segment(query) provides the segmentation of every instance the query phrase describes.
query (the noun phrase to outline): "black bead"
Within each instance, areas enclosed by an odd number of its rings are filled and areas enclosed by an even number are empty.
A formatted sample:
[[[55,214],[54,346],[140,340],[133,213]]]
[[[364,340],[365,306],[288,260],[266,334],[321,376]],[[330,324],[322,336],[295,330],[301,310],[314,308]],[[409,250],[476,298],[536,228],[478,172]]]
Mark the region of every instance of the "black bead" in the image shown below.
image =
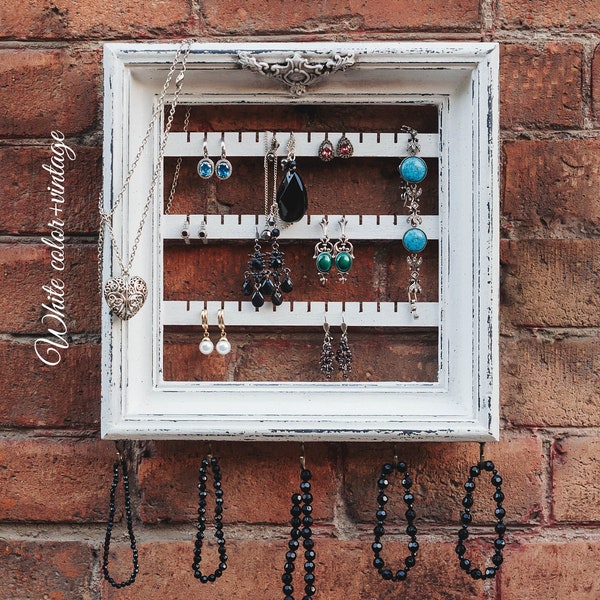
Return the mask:
[[[494,493],[493,497],[494,501],[495,501],[499,504],[504,501],[505,497],[505,495],[500,491],[498,491]]]
[[[466,508],[470,508],[472,507],[474,502],[472,496],[469,495],[464,497],[462,501],[462,505]]]
[[[280,306],[283,302],[283,296],[280,291],[276,290],[271,296],[271,301],[274,306]]]
[[[300,505],[303,501],[303,496],[297,493],[296,493],[292,495],[291,500],[294,505]]]
[[[405,503],[408,505],[412,505],[414,501],[414,495],[411,493],[406,493],[403,498]]]
[[[406,472],[408,468],[406,463],[402,461],[400,461],[399,463],[398,461],[397,468],[398,472],[402,473],[406,473]]]
[[[492,558],[492,561],[495,566],[498,567],[503,563],[503,555],[498,552],[496,552]]]
[[[484,469],[487,471],[493,471],[495,467],[494,468],[494,463],[491,461],[485,461],[484,464]]]
[[[289,584],[287,584],[283,586],[282,590],[286,595],[291,596],[292,593],[293,595],[294,590],[293,586]]]
[[[416,517],[416,512],[412,509],[410,509],[405,512],[405,514],[406,518],[409,522],[414,520]]]
[[[408,535],[412,537],[416,536],[417,532],[417,530],[416,526],[412,525],[409,525],[406,529],[407,536]]]
[[[304,568],[306,572],[311,573],[314,571],[315,567],[315,563],[311,561],[306,561],[304,564]]]
[[[415,566],[416,562],[416,560],[414,556],[407,556],[405,559],[405,563],[406,567],[411,568]]]
[[[280,284],[280,288],[282,292],[286,293],[290,293],[293,289],[293,283],[290,277],[284,277]]]
[[[477,466],[472,466],[470,469],[470,476],[473,477],[478,477],[480,474],[480,468]]]
[[[407,571],[402,569],[400,570],[398,570],[395,576],[397,580],[402,581],[406,580],[407,576]]]
[[[386,516],[387,518],[387,513],[385,510],[381,509],[376,511],[376,518],[379,520],[385,520]]]
[[[373,562],[373,564],[377,569],[381,569],[384,567],[385,563],[383,559],[379,557],[376,557]]]
[[[288,572],[287,572],[283,574],[281,578],[283,583],[285,584],[289,584],[292,582],[293,578],[292,574]]]
[[[469,569],[471,564],[471,561],[468,559],[462,558],[460,561],[460,565],[461,569],[465,570],[465,571]]]
[[[391,580],[393,576],[393,574],[391,570],[387,569],[383,569],[381,572],[381,575],[384,580]]]
[[[497,534],[503,535],[506,531],[506,525],[502,522],[498,522],[495,527],[495,530]]]
[[[465,525],[469,525],[472,521],[472,515],[469,513],[466,512],[461,515],[461,522]]]
[[[474,482],[469,480],[470,481],[465,482],[464,487],[467,491],[471,492],[475,490],[476,486]]]
[[[476,580],[481,579],[482,579],[482,574],[481,570],[477,569],[473,569],[471,573],[471,577]]]
[[[393,469],[393,465],[389,463],[385,463],[382,468],[382,473],[384,476],[389,474],[392,473]]]
[[[307,550],[304,554],[305,559],[308,561],[314,561],[315,557],[316,559],[316,554],[314,550]]]
[[[491,478],[491,483],[495,486],[499,486],[501,485],[503,481],[501,476],[497,474]]]
[[[465,526],[463,529],[459,530],[458,535],[459,539],[461,540],[465,540],[469,537],[469,533],[467,528]]]
[[[384,535],[385,533],[385,529],[383,526],[379,525],[378,525],[373,529],[375,536],[380,537]]]
[[[300,476],[302,481],[309,481],[312,477],[311,471],[307,469],[302,469],[301,474]]]
[[[381,543],[380,542],[376,542],[372,544],[372,549],[373,551],[378,553],[382,551],[383,547]]]
[[[418,542],[414,541],[410,541],[408,544],[408,548],[412,553],[416,553],[419,547],[419,546]]]
[[[311,585],[314,584],[315,580],[315,575],[312,573],[306,573],[304,577],[304,582]]]
[[[379,479],[377,483],[379,488],[382,489],[386,488],[389,484],[389,481],[384,477],[383,477]]]
[[[495,516],[499,519],[503,519],[505,517],[506,513],[506,511],[501,507],[497,507],[494,512]]]
[[[407,476],[402,480],[402,486],[406,489],[410,489],[413,483],[411,478]]]
[[[487,578],[491,578],[495,577],[496,573],[496,569],[492,567],[488,567],[490,568],[486,568],[484,576]]]
[[[501,538],[499,538],[494,541],[494,545],[497,550],[503,550],[506,544],[505,540]]]

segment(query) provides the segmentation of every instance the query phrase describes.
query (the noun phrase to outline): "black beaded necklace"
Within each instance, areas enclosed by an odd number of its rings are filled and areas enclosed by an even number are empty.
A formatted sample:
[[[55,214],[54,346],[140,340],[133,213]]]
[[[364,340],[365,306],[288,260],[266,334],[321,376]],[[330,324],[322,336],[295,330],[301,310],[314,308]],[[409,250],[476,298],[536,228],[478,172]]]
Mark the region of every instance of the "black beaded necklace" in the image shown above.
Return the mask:
[[[461,523],[462,527],[458,532],[458,543],[455,549],[462,569],[475,580],[494,578],[498,569],[503,562],[502,552],[505,546],[504,536],[506,531],[506,526],[503,520],[505,518],[506,512],[502,505],[505,496],[501,489],[502,479],[495,467],[493,462],[484,460],[484,444],[480,445],[480,459],[478,464],[470,468],[469,476],[464,485],[466,494],[462,501],[464,511],[461,515]],[[493,498],[497,505],[494,515],[497,520],[494,530],[498,537],[494,542],[495,552],[491,559],[494,566],[486,568],[484,572],[477,568],[472,568],[471,561],[465,557],[466,551],[465,541],[469,536],[468,526],[472,523],[471,509],[474,503],[473,494],[476,487],[475,480],[484,471],[493,473],[490,482],[496,489]]]
[[[120,453],[117,451],[117,459],[113,466],[113,480],[110,491],[110,501],[109,516],[105,538],[102,569],[104,578],[112,586],[116,588],[122,588],[133,584],[139,571],[138,560],[138,552],[133,527],[129,482],[126,465]],[[116,510],[115,496],[119,480],[119,467],[121,467],[123,474],[123,483],[125,503],[125,511],[127,527],[132,555],[132,560],[133,566],[131,574],[128,579],[122,582],[117,582],[109,575],[109,553],[115,514]]]
[[[226,543],[223,530],[223,493],[221,481],[222,477],[217,458],[211,455],[202,459],[199,471],[199,502],[196,540],[194,550],[194,561],[192,565],[194,577],[203,584],[213,582],[222,575],[227,566]],[[214,523],[215,531],[214,536],[217,540],[219,557],[219,565],[212,574],[205,575],[200,571],[201,554],[206,528],[206,500],[208,493],[206,487],[208,477],[207,472],[209,465],[212,469],[214,492],[215,496]]]
[[[305,560],[304,565],[304,591],[303,600],[311,600],[316,593],[314,571],[316,554],[314,550],[314,544],[311,527],[313,523],[312,510],[313,497],[310,492],[311,488],[310,480],[312,476],[311,471],[305,467],[304,452],[302,452],[301,460],[300,487],[301,493],[292,494],[292,506],[290,513],[292,517],[290,521],[291,526],[290,537],[282,578],[283,586],[284,600],[294,600],[293,573],[295,569],[295,562],[300,545],[300,539],[302,539]]]
[[[416,554],[419,547],[417,540],[417,529],[414,523],[416,516],[413,506],[414,497],[411,491],[412,481],[406,463],[402,461],[398,461],[395,455],[393,464],[387,463],[383,465],[381,475],[378,481],[378,489],[376,519],[376,525],[374,529],[375,538],[372,547],[374,554],[373,565],[384,580],[397,582],[406,580],[409,570],[416,565]],[[385,566],[385,562],[381,555],[383,548],[381,540],[386,532],[384,526],[387,515],[385,507],[389,499],[385,492],[389,484],[388,476],[395,470],[403,475],[401,483],[404,490],[403,500],[407,507],[405,514],[407,521],[406,532],[410,539],[408,543],[408,549],[410,553],[405,559],[403,568],[398,569],[395,573]]]

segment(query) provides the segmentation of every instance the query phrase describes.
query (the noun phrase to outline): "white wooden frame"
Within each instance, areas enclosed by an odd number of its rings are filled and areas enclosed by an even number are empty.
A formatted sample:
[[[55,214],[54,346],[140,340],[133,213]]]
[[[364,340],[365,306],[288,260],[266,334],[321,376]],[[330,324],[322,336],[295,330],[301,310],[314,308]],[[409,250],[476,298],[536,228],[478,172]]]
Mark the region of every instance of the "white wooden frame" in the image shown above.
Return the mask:
[[[439,244],[439,303],[423,303],[424,325],[438,327],[439,376],[437,382],[378,382],[320,383],[298,382],[167,382],[162,379],[162,338],[164,324],[199,322],[200,306],[184,307],[162,301],[162,239],[177,236],[174,218],[161,215],[162,189],[157,189],[153,211],[143,233],[132,272],[148,281],[151,294],[142,310],[128,322],[113,318],[103,302],[102,329],[102,436],[109,438],[287,439],[356,441],[467,440],[485,441],[498,438],[498,198],[498,46],[490,43],[302,43],[194,44],[189,59],[181,103],[223,105],[240,103],[431,104],[438,106],[440,133],[433,150],[439,158],[439,216],[426,218],[425,225]],[[105,44],[104,185],[106,206],[110,208],[142,139],[177,44]],[[282,58],[294,51],[354,52],[357,64],[345,71],[330,75],[297,98],[276,81],[238,67],[237,54],[241,50]],[[126,254],[135,235],[159,143],[159,132],[143,156],[112,224]],[[349,327],[369,325],[372,317],[384,322],[399,312],[398,307],[363,307],[345,307]],[[248,313],[230,306],[226,307],[227,323],[245,323],[260,313]],[[318,239],[318,216],[298,227],[298,237]],[[307,314],[305,325],[321,324],[325,307],[316,307]],[[104,280],[113,274],[113,258],[108,244],[105,249]],[[183,148],[174,133],[166,154],[179,155]],[[284,325],[286,310],[284,305],[275,312]],[[416,324],[401,318],[399,326]],[[233,156],[233,143],[226,146]]]

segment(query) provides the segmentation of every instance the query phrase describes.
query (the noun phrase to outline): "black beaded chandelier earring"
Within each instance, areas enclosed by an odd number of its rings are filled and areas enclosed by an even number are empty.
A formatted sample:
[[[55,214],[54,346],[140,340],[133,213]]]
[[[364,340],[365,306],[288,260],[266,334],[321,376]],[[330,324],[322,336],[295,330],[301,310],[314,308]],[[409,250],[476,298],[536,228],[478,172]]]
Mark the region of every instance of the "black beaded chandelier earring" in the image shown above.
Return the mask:
[[[461,528],[458,533],[458,542],[456,549],[461,569],[476,580],[482,580],[494,578],[498,569],[503,562],[502,552],[505,546],[504,536],[506,531],[504,520],[506,512],[502,505],[505,497],[501,488],[502,478],[498,473],[493,462],[484,459],[484,451],[485,443],[480,443],[480,458],[478,464],[470,468],[469,476],[464,485],[466,494],[462,501],[461,522]],[[495,553],[492,557],[493,566],[488,567],[483,571],[478,568],[472,568],[471,560],[465,557],[467,549],[465,544],[469,534],[468,528],[472,521],[471,509],[474,503],[473,494],[476,487],[475,481],[484,471],[493,474],[490,480],[496,491],[492,496],[497,506],[494,511],[494,515],[497,521],[494,530],[497,537],[494,542]]]
[[[413,506],[414,497],[411,491],[412,482],[406,462],[398,461],[396,454],[392,463],[385,463],[377,483],[378,489],[376,519],[376,525],[374,529],[375,538],[372,547],[374,554],[373,564],[382,578],[387,581],[399,582],[406,580],[409,570],[416,565],[416,556],[419,546],[417,539],[417,529],[414,523],[416,516]],[[406,532],[410,539],[408,543],[408,549],[410,553],[405,559],[404,566],[400,568],[394,573],[392,569],[386,567],[385,562],[381,555],[383,548],[382,539],[385,533],[384,525],[387,516],[386,505],[389,499],[385,492],[389,484],[389,477],[395,470],[403,476],[401,483],[404,490],[403,500],[407,507],[405,514],[407,522]]]
[[[113,468],[113,480],[110,491],[109,517],[107,527],[104,546],[102,569],[104,578],[110,585],[118,589],[128,586],[134,583],[139,570],[138,559],[138,552],[133,527],[130,492],[128,475],[126,465],[122,455],[117,447],[117,459],[114,463]],[[112,533],[116,509],[115,497],[119,479],[119,467],[122,471],[122,475],[125,505],[125,513],[128,533],[132,555],[132,571],[128,579],[121,582],[117,582],[109,575],[109,556]]]
[[[265,184],[265,229],[259,234],[257,229],[255,241],[254,251],[251,255],[241,292],[246,296],[250,296],[252,305],[257,308],[261,308],[268,297],[274,306],[280,306],[283,302],[283,293],[290,293],[293,289],[293,284],[290,274],[290,269],[284,265],[284,252],[280,249],[278,239],[281,231],[277,226],[277,220],[279,216],[275,191],[277,180],[277,151],[279,144],[274,134],[269,144],[268,133],[265,133],[265,151],[264,162]],[[268,256],[263,252],[260,244],[261,240],[271,242],[271,248]],[[273,166],[272,196],[270,192],[270,164]]]
[[[312,510],[313,497],[311,493],[311,486],[310,481],[312,477],[311,471],[305,466],[304,446],[302,443],[302,451],[300,459],[301,468],[300,479],[300,492],[292,495],[292,506],[290,513],[292,517],[290,521],[291,526],[290,537],[284,570],[282,577],[284,600],[294,600],[293,573],[295,569],[295,562],[301,543],[304,550],[304,593],[301,600],[311,600],[316,593],[315,582],[315,553],[311,527],[313,523]]]
[[[202,459],[199,471],[199,501],[196,539],[194,549],[194,561],[192,565],[194,577],[203,584],[216,581],[226,569],[228,557],[226,551],[226,543],[222,524],[224,504],[224,496],[222,486],[222,477],[218,460],[211,452],[208,456]],[[219,564],[213,573],[206,575],[201,572],[200,568],[202,548],[205,536],[206,523],[207,489],[208,473],[209,467],[212,471],[213,485],[215,498],[214,517],[214,536],[218,543]]]

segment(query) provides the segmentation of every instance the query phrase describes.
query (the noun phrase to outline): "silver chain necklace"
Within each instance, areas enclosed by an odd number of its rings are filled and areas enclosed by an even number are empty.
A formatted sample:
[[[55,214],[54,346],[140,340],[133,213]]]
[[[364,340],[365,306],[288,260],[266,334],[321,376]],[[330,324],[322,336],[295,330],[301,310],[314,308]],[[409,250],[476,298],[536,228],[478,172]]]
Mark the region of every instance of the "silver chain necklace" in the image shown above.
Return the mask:
[[[124,320],[130,319],[141,309],[148,295],[148,288],[144,279],[138,276],[129,276],[132,267],[160,174],[166,145],[173,121],[177,104],[181,93],[185,75],[187,59],[191,50],[192,40],[184,40],[177,51],[142,142],[125,178],[123,185],[110,210],[104,211],[102,192],[99,198],[100,225],[98,243],[98,281],[100,290],[113,314]],[[175,79],[175,91],[165,126],[148,193],[128,260],[126,260],[119,248],[113,227],[113,216],[122,201],[134,172],[147,145],[153,128],[158,122],[165,105],[165,96],[179,64],[179,72]],[[103,286],[102,275],[103,253],[105,230],[108,230],[112,250],[121,271],[121,275],[109,278]]]

